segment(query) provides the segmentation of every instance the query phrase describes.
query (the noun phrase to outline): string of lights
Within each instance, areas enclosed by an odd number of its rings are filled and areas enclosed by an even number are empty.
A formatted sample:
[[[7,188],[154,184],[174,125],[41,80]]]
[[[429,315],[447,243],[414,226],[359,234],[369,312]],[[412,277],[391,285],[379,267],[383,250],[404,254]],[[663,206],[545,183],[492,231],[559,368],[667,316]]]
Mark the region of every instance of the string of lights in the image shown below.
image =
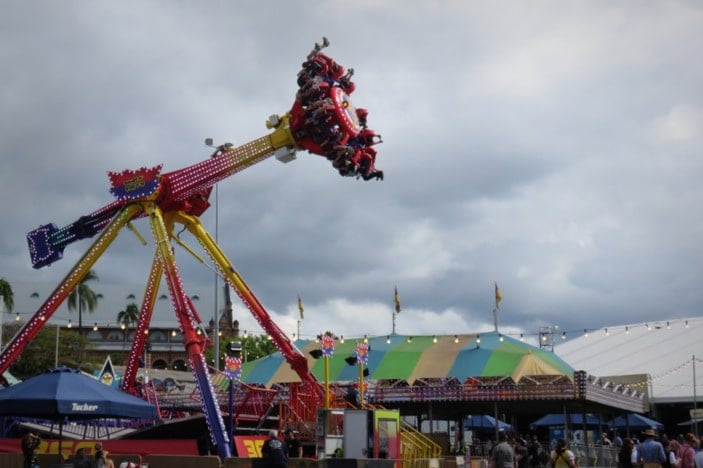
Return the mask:
[[[656,376],[648,376],[645,380],[634,382],[628,382],[627,386],[633,388],[639,387],[644,388],[653,383],[658,382],[675,375],[682,371],[691,367],[694,361],[697,363],[703,362],[703,359],[695,358],[684,362],[663,372]],[[670,385],[669,388],[680,387],[690,387],[690,384],[681,384]],[[703,382],[702,384],[696,386],[703,386]]]
[[[536,338],[538,342],[542,343],[556,336],[565,342],[569,337],[588,337],[597,332],[602,333],[606,336],[616,335],[618,332],[627,334],[638,329],[644,328],[648,331],[663,330],[671,330],[677,328],[689,329],[690,325],[688,319],[655,322],[608,327],[600,329],[590,328],[567,330],[561,330],[558,326],[548,327],[543,327],[536,333],[524,332],[515,333],[507,332],[499,335],[515,338],[523,342],[527,338]],[[53,324],[60,323],[62,327],[71,328],[76,327],[71,318],[54,315],[49,322]],[[124,327],[116,322],[93,322],[92,330],[96,331],[101,328]],[[241,335],[245,339],[251,336],[260,336],[266,333],[260,329],[245,329]],[[302,340],[311,340],[320,336],[315,334],[301,334],[291,333],[293,341]],[[368,341],[368,334],[358,335],[346,335],[347,339]],[[34,314],[16,312],[14,318],[16,322],[24,321],[24,316],[30,316]],[[344,341],[344,334],[334,337],[338,340]],[[391,340],[394,335],[387,335],[387,341]],[[158,326],[155,328],[169,328],[166,326]]]
[[[572,329],[566,330],[560,329],[558,325],[542,327],[536,332],[505,332],[500,335],[518,339],[522,342],[529,338],[534,340],[541,345],[545,345],[547,341],[559,339],[563,342],[573,337],[589,337],[599,333],[610,336],[622,333],[627,335],[639,329],[645,329],[650,332],[658,330],[689,329],[689,319],[674,319],[676,320],[657,321],[634,324],[594,328]],[[55,324],[57,321],[68,328],[76,327],[71,318],[56,317],[55,315],[50,318],[50,323]],[[311,340],[316,338],[317,334],[305,334],[292,332],[293,341],[304,340]],[[253,328],[244,330],[243,337],[265,335],[265,330]],[[370,335],[364,334],[345,333],[337,339],[346,339],[360,340]],[[113,326],[113,322],[94,322],[92,327],[95,331],[100,328],[109,328]],[[33,314],[16,312],[14,320],[18,322]],[[169,328],[166,326],[157,326],[154,328]],[[390,334],[387,339],[392,338],[396,334]],[[193,296],[193,300],[199,300],[198,296]],[[130,295],[128,299],[133,299],[135,295]],[[167,299],[166,295],[158,299]],[[32,298],[36,294],[38,298],[38,293],[33,293]],[[116,321],[114,326],[119,326]],[[86,328],[90,328],[90,324]]]

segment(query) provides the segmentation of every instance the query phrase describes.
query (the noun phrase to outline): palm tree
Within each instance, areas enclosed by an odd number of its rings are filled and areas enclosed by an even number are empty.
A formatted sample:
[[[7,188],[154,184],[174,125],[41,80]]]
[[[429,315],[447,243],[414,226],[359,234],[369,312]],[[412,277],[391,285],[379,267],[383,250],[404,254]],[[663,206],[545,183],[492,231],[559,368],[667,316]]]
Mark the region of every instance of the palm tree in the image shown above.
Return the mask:
[[[11,312],[14,306],[13,293],[11,285],[4,278],[0,278],[0,295],[2,298],[3,303],[8,312]]]
[[[140,312],[138,307],[135,303],[131,303],[126,306],[125,310],[119,312],[117,316],[117,323],[124,326],[124,328],[129,328],[131,324],[136,324]]]
[[[91,313],[97,308],[98,302],[98,295],[86,284],[93,280],[98,281],[99,279],[97,275],[93,270],[89,270],[68,296],[68,308],[69,312],[78,309],[79,317],[78,331],[79,335],[82,335],[82,312],[84,308]]]
[[[127,335],[128,334],[127,330],[131,324],[136,324],[140,313],[138,306],[132,302],[126,306],[125,310],[119,312],[117,316],[117,323],[120,324],[125,331],[123,337],[123,343],[126,343]]]

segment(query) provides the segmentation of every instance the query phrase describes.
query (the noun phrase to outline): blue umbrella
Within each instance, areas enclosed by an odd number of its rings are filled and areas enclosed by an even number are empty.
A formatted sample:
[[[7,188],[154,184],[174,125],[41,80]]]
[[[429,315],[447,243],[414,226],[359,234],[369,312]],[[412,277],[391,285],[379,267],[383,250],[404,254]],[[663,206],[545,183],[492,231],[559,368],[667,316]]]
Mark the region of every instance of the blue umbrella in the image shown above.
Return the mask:
[[[0,390],[0,416],[16,416],[33,417],[59,421],[59,453],[61,453],[62,428],[64,418],[74,419],[125,418],[156,419],[157,411],[155,406],[145,401],[104,384],[97,380],[82,374],[77,370],[60,367],[28,379],[18,384]]]
[[[497,424],[499,430],[511,431],[513,426],[500,420],[496,420],[494,417],[487,415],[470,415],[465,419],[464,428],[467,429],[478,430],[482,429],[487,430],[495,430]]]
[[[157,410],[155,406],[143,400],[106,385],[73,369],[60,367],[13,385],[0,391],[0,415],[36,417],[56,420],[65,418],[74,419],[90,419],[115,417],[153,419],[157,417]]]
[[[660,422],[635,413],[629,413],[626,418],[623,416],[619,416],[608,423],[608,427],[619,429],[624,429],[628,428],[635,430],[643,430],[651,428],[658,430],[661,430],[665,427]]]
[[[548,427],[555,426],[564,427],[567,420],[570,426],[575,427],[583,426],[584,422],[583,414],[579,413],[569,414],[567,419],[565,419],[564,414],[558,413],[548,414],[541,418],[531,423],[529,427]],[[598,417],[587,413],[585,421],[586,426],[593,427],[598,427],[600,424]]]

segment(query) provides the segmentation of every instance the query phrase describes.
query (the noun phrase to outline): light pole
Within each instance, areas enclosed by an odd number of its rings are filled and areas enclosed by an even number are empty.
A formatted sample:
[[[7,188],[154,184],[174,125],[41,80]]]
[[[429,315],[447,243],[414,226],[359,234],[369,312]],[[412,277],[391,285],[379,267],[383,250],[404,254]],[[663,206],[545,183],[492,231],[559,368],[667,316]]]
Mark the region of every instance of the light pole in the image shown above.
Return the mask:
[[[351,394],[352,398],[348,399],[349,402],[362,408],[364,404],[365,383],[364,378],[369,375],[368,364],[368,359],[369,347],[368,343],[362,342],[357,342],[356,347],[355,355],[345,358],[346,363],[351,366],[358,366],[358,394],[356,395]],[[347,398],[350,398],[349,392]]]
[[[219,271],[214,271],[214,314],[215,318],[214,323],[213,337],[214,349],[214,365],[219,371],[219,348],[220,344],[219,327],[219,323],[220,315],[218,305],[218,287]],[[214,191],[215,233],[215,242],[217,245],[219,238],[219,201],[218,184],[214,184]],[[213,142],[212,138],[206,138],[205,145],[211,147],[213,146]],[[219,148],[223,148],[227,145],[232,145],[228,143]]]
[[[360,407],[363,407],[364,403],[365,384],[364,379],[365,376],[368,375],[368,370],[364,366],[368,364],[368,356],[369,348],[368,343],[359,342],[356,346],[356,356],[358,365],[359,395],[359,399]]]
[[[698,421],[697,412],[698,404],[697,400],[696,377],[696,356],[693,354],[692,359],[693,395],[694,414],[697,417],[692,418],[693,424],[693,431],[697,438],[698,436]]]
[[[144,383],[148,385],[148,354],[151,350],[151,344],[149,340],[147,339],[145,344],[144,347]]]
[[[59,347],[59,338],[60,326],[58,322],[56,325],[56,330],[55,351],[55,366],[53,367],[57,368],[58,367]]]
[[[234,379],[241,375],[241,362],[242,342],[232,341],[229,344],[229,349],[234,357],[230,361],[228,358],[226,367],[229,380],[229,439],[232,451],[234,451],[234,441],[233,437],[234,433]]]

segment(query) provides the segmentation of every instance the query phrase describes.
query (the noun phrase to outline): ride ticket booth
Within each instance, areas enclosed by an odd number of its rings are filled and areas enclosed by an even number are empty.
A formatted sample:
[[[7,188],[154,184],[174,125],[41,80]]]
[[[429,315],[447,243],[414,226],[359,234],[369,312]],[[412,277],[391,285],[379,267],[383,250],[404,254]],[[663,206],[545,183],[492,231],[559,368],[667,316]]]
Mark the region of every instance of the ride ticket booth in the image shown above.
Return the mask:
[[[318,413],[316,434],[317,440],[317,458],[378,459],[400,459],[400,416],[398,410],[319,409]]]

